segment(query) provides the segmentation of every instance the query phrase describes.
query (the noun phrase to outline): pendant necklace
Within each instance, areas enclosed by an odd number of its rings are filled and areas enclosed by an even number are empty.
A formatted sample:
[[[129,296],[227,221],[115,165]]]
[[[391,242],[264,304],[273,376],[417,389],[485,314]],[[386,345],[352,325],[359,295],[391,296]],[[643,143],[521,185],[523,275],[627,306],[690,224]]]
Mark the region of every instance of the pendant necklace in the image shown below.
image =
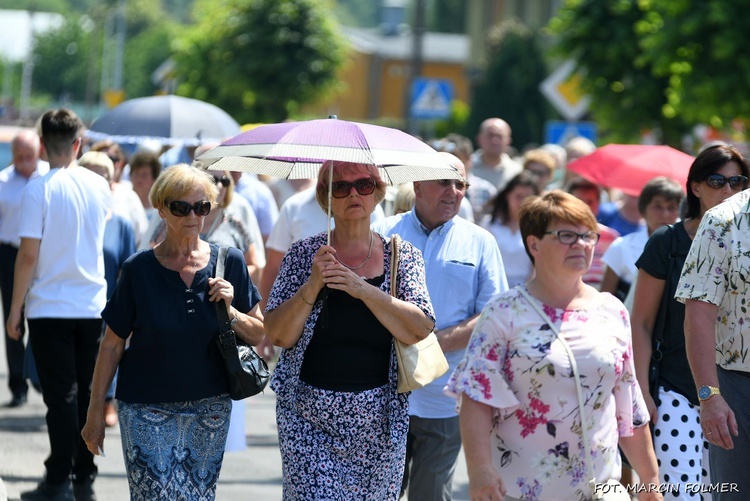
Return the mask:
[[[373,233],[374,232],[370,231],[370,239],[369,250],[367,256],[362,263],[355,267],[354,266],[350,266],[339,259],[338,260],[341,264],[353,271],[355,271],[363,267],[369,260],[372,254],[373,246]]]

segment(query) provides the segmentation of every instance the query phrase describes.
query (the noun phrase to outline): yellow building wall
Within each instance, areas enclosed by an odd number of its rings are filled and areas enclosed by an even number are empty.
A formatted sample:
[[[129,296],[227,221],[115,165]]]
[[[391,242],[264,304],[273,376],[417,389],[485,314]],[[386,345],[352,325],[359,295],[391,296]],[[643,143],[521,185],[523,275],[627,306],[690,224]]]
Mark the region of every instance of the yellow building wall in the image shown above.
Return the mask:
[[[342,119],[354,121],[370,121],[380,119],[404,119],[406,102],[404,93],[409,62],[386,60],[381,63],[381,68],[379,82],[370,82],[371,67],[375,62],[373,56],[354,52],[349,62],[341,72],[339,89],[333,94],[319,103],[305,108],[303,114],[307,117],[325,117],[333,113]],[[425,78],[436,78],[452,80],[454,90],[454,98],[467,102],[469,98],[469,81],[465,76],[464,65],[445,63],[424,63],[421,76]],[[369,108],[371,87],[379,94],[373,97],[377,103],[376,117],[371,117]]]

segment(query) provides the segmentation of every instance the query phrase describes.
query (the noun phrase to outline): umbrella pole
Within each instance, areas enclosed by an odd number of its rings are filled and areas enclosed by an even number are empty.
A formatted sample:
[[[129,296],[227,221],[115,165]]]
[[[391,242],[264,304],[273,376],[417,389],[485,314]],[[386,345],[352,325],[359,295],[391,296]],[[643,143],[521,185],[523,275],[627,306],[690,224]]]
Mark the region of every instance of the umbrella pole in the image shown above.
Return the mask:
[[[331,219],[332,215],[331,213],[332,191],[333,165],[332,163],[329,170],[328,189],[327,202],[327,245],[331,246]]]

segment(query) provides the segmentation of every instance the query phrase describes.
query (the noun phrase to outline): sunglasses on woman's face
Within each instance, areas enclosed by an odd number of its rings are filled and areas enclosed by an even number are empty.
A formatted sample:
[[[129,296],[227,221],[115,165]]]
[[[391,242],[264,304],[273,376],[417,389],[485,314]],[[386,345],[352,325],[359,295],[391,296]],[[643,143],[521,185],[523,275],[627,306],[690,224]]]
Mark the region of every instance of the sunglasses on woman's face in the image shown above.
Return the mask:
[[[203,217],[209,214],[211,209],[211,203],[208,201],[200,201],[193,204],[183,201],[172,201],[166,205],[172,214],[177,217],[185,217],[189,215],[192,210],[196,216]]]
[[[332,183],[332,196],[336,198],[346,198],[351,192],[352,187],[354,187],[359,195],[368,195],[372,194],[376,187],[376,183],[374,179],[367,177],[369,178],[364,178],[358,179],[352,182],[344,181],[337,181]]]
[[[749,178],[741,175],[728,177],[718,174],[711,174],[705,178],[705,182],[710,188],[717,189],[723,188],[726,183],[729,183],[730,188],[736,191],[744,189]]]
[[[225,187],[229,187],[230,183],[230,178],[225,175],[220,177],[218,176],[213,176],[214,182],[217,186],[221,185]]]

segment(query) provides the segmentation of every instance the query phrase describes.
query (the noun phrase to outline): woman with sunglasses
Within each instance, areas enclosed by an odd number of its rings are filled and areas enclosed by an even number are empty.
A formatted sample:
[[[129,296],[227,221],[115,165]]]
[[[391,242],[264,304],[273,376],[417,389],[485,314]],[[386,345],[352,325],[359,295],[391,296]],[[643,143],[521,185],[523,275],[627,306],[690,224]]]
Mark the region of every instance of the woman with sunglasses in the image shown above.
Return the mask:
[[[108,326],[101,343],[92,386],[91,402],[82,434],[89,450],[95,455],[102,454],[104,431],[102,408],[106,391],[119,365],[117,393],[120,428],[131,499],[214,499],[228,430],[231,405],[224,365],[215,340],[219,332],[215,303],[223,301],[237,336],[254,346],[264,338],[263,318],[257,305],[260,298],[249,276],[244,257],[237,249],[230,248],[226,260],[225,278],[214,277],[219,247],[201,239],[205,218],[211,211],[219,194],[212,176],[188,165],[177,165],[165,170],[152,186],[150,200],[167,226],[165,239],[151,249],[138,252],[124,263],[114,293],[101,315]]]
[[[472,335],[464,357],[449,380],[446,391],[457,397],[460,407],[460,427],[469,475],[470,499],[494,500],[523,499],[564,501],[594,498],[596,487],[589,484],[592,468],[598,485],[620,477],[619,443],[645,485],[658,482],[658,470],[648,430],[648,412],[635,379],[628,314],[619,300],[584,283],[582,278],[591,264],[594,248],[599,238],[597,222],[588,205],[571,195],[555,189],[541,197],[529,197],[520,208],[519,222],[526,251],[536,270],[532,280],[496,296],[486,305]],[[572,371],[574,362],[580,375],[586,435],[582,434],[577,382]],[[638,492],[638,500],[662,498],[655,488]],[[558,336],[567,341],[573,361]]]
[[[685,305],[674,299],[683,266],[702,217],[706,211],[747,187],[750,170],[746,161],[735,148],[727,145],[714,145],[702,151],[691,165],[686,184],[687,201],[683,220],[671,226],[661,228],[652,234],[635,266],[639,268],[632,310],[632,325],[636,373],[651,417],[656,453],[661,465],[661,482],[682,482],[709,485],[708,444],[703,435],[699,416],[700,406],[686,352],[684,331]],[[655,338],[663,338],[658,350],[660,358],[658,380],[652,396],[649,392],[649,366],[655,347]]]
[[[237,248],[244,254],[250,275],[254,282],[259,282],[260,269],[258,265],[257,248],[249,229],[243,221],[230,207],[234,199],[234,181],[228,171],[210,171],[209,173],[219,191],[215,205],[205,217],[201,237],[208,242],[220,246]],[[152,226],[148,241],[152,247],[163,240],[167,228],[166,220],[162,219]]]
[[[389,293],[391,242],[370,229],[370,214],[385,195],[385,186],[375,166],[328,161],[320,170],[315,196],[324,212],[328,211],[329,173],[333,169],[331,212],[335,225],[327,245],[325,232],[293,243],[285,255],[268,300],[265,323],[269,339],[283,350],[270,383],[277,396],[277,421],[283,468],[283,499],[372,500],[398,500],[402,480],[408,424],[408,395],[397,393],[397,370],[393,338],[411,345],[427,336],[434,325],[434,316],[426,287],[422,255],[406,242],[401,242],[398,274],[398,300]]]

